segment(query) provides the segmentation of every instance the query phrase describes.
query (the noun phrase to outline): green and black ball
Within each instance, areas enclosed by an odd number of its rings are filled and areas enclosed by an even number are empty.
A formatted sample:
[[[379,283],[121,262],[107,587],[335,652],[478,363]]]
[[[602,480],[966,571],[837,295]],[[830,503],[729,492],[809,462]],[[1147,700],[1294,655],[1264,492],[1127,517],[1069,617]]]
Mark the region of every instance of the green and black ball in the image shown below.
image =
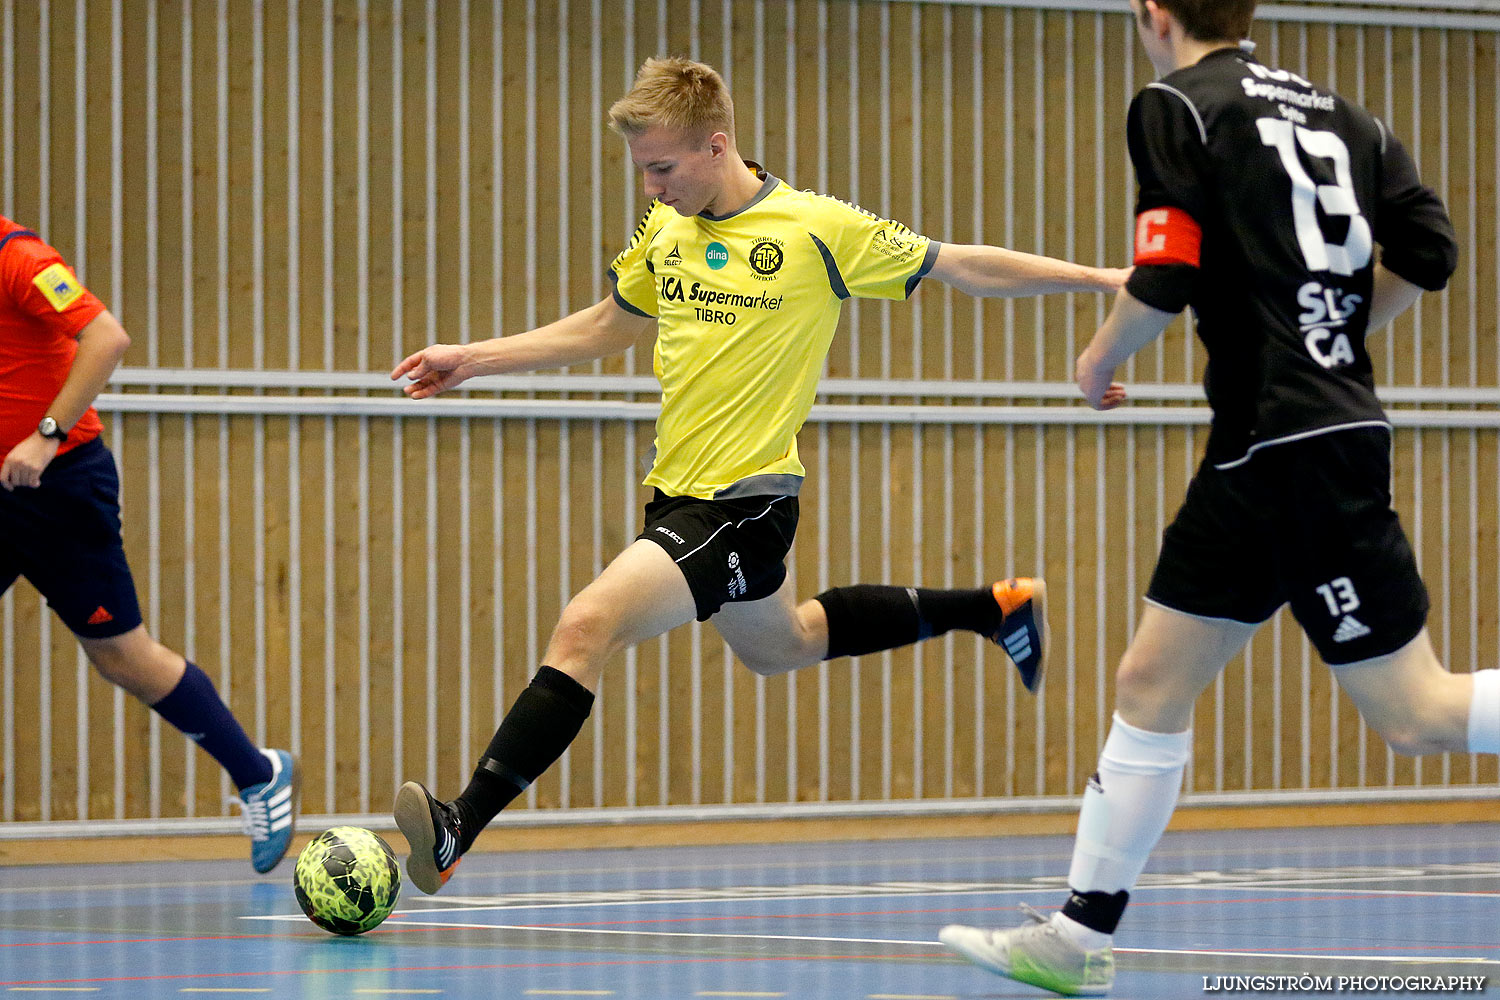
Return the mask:
[[[309,842],[298,857],[294,874],[294,892],[303,912],[318,926],[333,933],[352,936],[366,932],[380,924],[391,912],[399,895],[401,879],[397,861],[389,845],[376,834],[363,828],[344,826],[329,829]]]

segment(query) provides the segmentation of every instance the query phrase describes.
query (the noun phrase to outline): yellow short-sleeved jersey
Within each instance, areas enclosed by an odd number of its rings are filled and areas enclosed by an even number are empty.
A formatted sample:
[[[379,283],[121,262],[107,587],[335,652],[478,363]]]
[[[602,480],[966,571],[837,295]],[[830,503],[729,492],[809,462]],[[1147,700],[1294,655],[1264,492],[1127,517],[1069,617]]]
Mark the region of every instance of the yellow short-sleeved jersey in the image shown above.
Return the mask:
[[[851,297],[906,298],[931,267],[940,245],[902,226],[830,197],[794,189],[751,164],[764,185],[750,203],[731,215],[682,217],[672,208],[652,202],[627,248],[609,266],[617,304],[634,313],[659,319],[653,367],[662,387],[662,409],[656,427],[654,464],[644,483],[671,495],[703,497],[796,493],[805,471],[797,455],[796,436],[808,415],[844,299]]]

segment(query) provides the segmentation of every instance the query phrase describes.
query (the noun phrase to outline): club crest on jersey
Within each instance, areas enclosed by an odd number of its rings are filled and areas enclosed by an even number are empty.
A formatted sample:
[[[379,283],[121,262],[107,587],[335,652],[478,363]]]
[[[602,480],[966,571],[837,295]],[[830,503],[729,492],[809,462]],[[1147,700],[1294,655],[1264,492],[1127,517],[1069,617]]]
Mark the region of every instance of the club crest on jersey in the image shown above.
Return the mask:
[[[784,263],[784,255],[780,240],[768,237],[761,237],[753,244],[748,256],[748,261],[755,276],[763,280],[772,280]]]

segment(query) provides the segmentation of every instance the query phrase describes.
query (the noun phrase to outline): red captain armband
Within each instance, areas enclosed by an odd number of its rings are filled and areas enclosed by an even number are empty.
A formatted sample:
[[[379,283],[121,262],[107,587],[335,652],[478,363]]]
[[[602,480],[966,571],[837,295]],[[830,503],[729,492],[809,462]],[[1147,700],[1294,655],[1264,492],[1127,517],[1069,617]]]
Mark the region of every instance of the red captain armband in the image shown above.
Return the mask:
[[[1137,217],[1134,265],[1163,265],[1182,264],[1199,267],[1202,236],[1201,226],[1186,212],[1176,207],[1162,207],[1141,212]]]

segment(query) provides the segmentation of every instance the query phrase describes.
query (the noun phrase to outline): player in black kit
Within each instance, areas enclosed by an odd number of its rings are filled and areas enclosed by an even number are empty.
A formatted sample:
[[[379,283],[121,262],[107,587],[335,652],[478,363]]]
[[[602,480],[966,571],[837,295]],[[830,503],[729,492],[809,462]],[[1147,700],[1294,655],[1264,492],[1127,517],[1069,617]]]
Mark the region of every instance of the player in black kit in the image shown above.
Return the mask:
[[[1077,364],[1076,379],[1090,405],[1110,409],[1125,398],[1114,371],[1190,304],[1209,357],[1205,388],[1215,416],[1204,459],[1164,539],[1142,619],[1118,669],[1114,719],[1095,774],[1086,788],[1069,876],[1070,896],[1062,911],[1004,932],[951,925],[939,935],[947,946],[991,971],[1069,995],[1104,995],[1114,982],[1112,938],[1132,889],[1174,808],[1192,742],[1191,713],[1197,698],[1267,619],[1285,602],[1368,723],[1399,753],[1500,752],[1500,670],[1452,674],[1437,661],[1425,628],[1427,597],[1389,492],[1391,428],[1376,398],[1365,337],[1413,304],[1423,290],[1441,290],[1457,264],[1452,227],[1436,194],[1421,185],[1410,157],[1387,127],[1358,106],[1294,74],[1264,67],[1239,40],[1249,33],[1255,0],[1130,0],[1142,42],[1162,78],[1137,95],[1129,112],[1128,143],[1139,181],[1134,274]]]

